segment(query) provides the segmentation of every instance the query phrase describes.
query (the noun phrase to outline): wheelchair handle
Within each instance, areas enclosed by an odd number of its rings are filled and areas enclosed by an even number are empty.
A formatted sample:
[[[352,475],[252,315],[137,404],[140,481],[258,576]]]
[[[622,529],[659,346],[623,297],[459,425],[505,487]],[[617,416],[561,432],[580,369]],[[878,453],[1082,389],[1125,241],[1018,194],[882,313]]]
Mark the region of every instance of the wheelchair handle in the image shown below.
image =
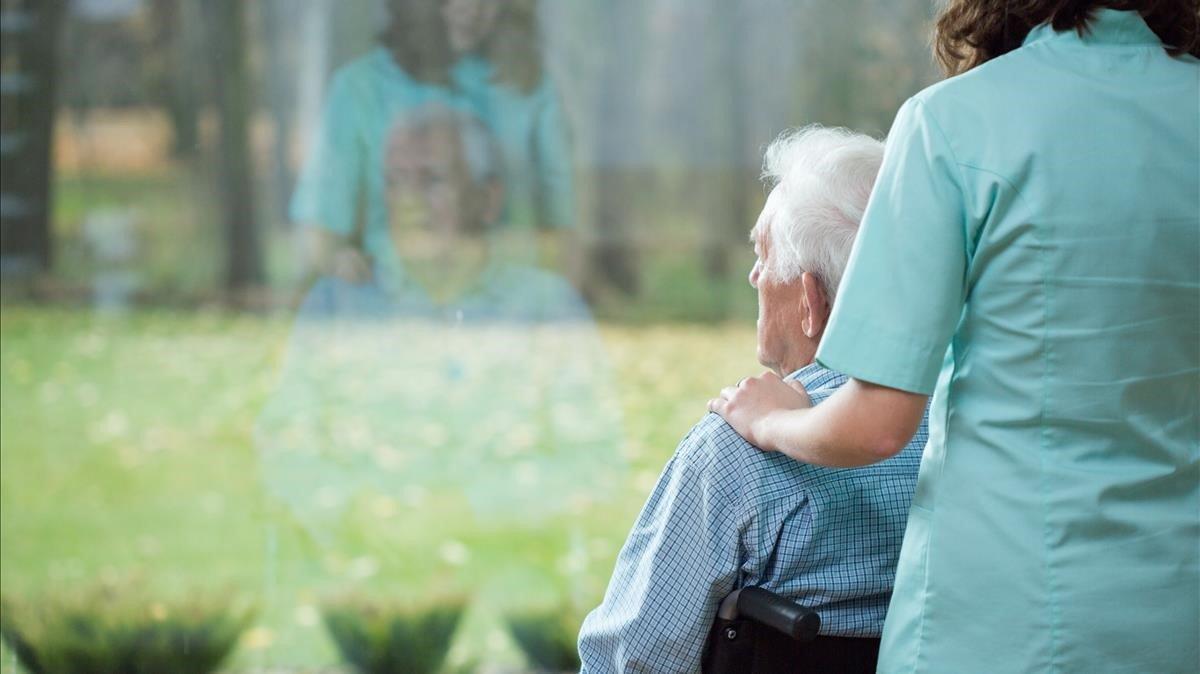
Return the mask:
[[[759,587],[746,587],[737,592],[736,607],[738,614],[768,626],[800,642],[812,641],[817,635],[821,620],[817,613],[779,595]]]

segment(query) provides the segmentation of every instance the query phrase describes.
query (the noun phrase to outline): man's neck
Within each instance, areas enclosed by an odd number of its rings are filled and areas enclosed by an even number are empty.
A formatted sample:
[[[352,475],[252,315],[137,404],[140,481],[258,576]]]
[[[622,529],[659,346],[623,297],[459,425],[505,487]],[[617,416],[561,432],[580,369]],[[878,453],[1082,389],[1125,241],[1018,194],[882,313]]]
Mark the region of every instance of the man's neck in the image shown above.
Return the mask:
[[[795,375],[814,362],[810,360],[799,364],[780,368],[776,370],[776,374],[785,379]]]
[[[456,244],[453,248],[428,255],[407,255],[402,251],[397,251],[407,276],[424,291],[425,295],[436,304],[451,304],[475,289],[489,264],[489,258],[486,247],[482,243],[473,241]]]
[[[786,377],[814,363],[816,351],[819,345],[820,337],[814,339],[802,334],[799,341],[793,343],[793,349],[782,358],[776,372],[782,377]]]

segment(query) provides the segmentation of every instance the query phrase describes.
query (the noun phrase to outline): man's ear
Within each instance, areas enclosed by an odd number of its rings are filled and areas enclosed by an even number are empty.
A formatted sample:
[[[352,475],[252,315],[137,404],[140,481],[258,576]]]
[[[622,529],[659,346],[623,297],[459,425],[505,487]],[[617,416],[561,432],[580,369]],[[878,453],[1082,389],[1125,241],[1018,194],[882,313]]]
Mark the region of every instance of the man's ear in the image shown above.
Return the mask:
[[[830,313],[830,305],[823,285],[815,275],[809,272],[803,272],[801,279],[803,292],[802,297],[805,313],[802,323],[802,329],[805,335],[811,339],[819,339],[823,333]]]

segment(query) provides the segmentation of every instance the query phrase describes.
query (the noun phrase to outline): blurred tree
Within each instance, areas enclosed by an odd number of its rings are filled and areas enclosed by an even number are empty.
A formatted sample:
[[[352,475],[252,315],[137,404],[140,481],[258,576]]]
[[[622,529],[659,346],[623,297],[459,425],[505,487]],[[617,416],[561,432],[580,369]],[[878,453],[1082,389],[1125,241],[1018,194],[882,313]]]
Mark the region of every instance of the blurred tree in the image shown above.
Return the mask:
[[[269,0],[258,5],[261,38],[264,43],[264,54],[262,88],[274,130],[271,150],[268,189],[269,222],[281,224],[287,220],[287,204],[294,185],[295,177],[289,155],[298,109],[297,103],[298,61],[302,50],[296,49],[296,41],[300,34],[300,18],[304,13],[323,8],[323,3],[309,0],[304,10],[298,12],[290,0]],[[319,51],[327,45],[306,45],[304,51]]]
[[[200,137],[200,116],[203,100],[197,93],[209,89],[203,85],[206,80],[202,59],[203,37],[199,28],[201,6],[194,0],[158,0],[149,5],[149,19],[152,35],[145,51],[159,57],[148,59],[144,66],[147,72],[149,96],[165,110],[170,120],[172,131],[172,155],[179,159],[194,159],[198,153]]]
[[[636,102],[629,97],[630,83],[637,78],[638,68],[637,47],[643,43],[638,37],[641,11],[638,3],[627,0],[614,0],[603,4],[599,24],[604,27],[595,34],[612,36],[611,50],[601,67],[596,104],[593,144],[597,152],[597,166],[594,172],[594,209],[593,216],[595,236],[589,255],[589,276],[584,287],[591,292],[598,283],[612,286],[628,295],[636,294],[639,284],[636,248],[629,233],[630,217],[629,198],[636,188],[620,150],[629,142],[623,135],[633,126],[631,120]]]
[[[262,284],[263,272],[260,237],[256,223],[254,197],[254,174],[251,153],[250,122],[253,109],[249,88],[249,68],[247,56],[245,6],[241,0],[214,0],[209,4],[208,41],[214,60],[213,72],[219,120],[219,155],[217,168],[225,234],[226,256],[225,280],[226,290],[236,295]]]
[[[797,104],[805,121],[853,128],[860,131],[882,135],[888,128],[901,102],[937,79],[928,50],[929,21],[935,3],[893,3],[886,0],[843,0],[837,3],[809,0],[805,25],[800,28],[802,55],[806,77],[799,83]]]
[[[806,74],[799,87],[800,105],[805,122],[856,128],[864,112],[857,107],[857,98],[868,92],[860,92],[862,61],[866,53],[863,18],[868,12],[867,4],[873,0],[843,0],[837,3],[810,2],[805,26],[799,28],[803,35],[802,56]]]
[[[66,5],[65,0],[6,0],[0,7],[0,32],[3,36],[0,78],[0,270],[6,275],[27,276],[50,267],[52,256],[52,235],[50,223],[53,124],[56,110],[57,52]]]
[[[154,96],[154,90],[170,60],[160,49],[169,35],[160,31],[158,5],[139,3],[105,3],[96,1],[68,0],[64,18],[61,52],[62,66],[59,71],[59,107],[78,113],[101,109],[132,108],[146,105]]]
[[[727,279],[730,271],[730,254],[735,247],[744,244],[748,227],[745,221],[749,209],[747,169],[744,163],[744,148],[749,142],[746,116],[753,99],[746,85],[743,51],[745,47],[743,16],[743,4],[717,0],[714,4],[714,20],[720,32],[711,44],[718,50],[716,84],[722,90],[715,96],[721,107],[721,129],[717,134],[725,170],[720,171],[718,187],[714,192],[716,199],[708,219],[708,230],[704,246],[704,264],[707,277],[714,280]]]

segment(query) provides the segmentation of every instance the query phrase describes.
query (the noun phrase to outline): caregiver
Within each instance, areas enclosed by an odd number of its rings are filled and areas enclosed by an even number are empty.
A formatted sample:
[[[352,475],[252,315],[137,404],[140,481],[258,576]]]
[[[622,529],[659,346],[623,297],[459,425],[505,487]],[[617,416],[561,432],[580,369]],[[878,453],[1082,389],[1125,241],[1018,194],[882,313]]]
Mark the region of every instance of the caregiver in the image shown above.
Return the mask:
[[[913,96],[900,110],[888,138],[886,154],[817,361],[853,379],[820,407],[769,373],[724,390],[708,405],[756,445],[814,464],[851,467],[885,460],[907,444],[932,393],[929,434],[883,636],[880,672],[1056,671],[1184,672],[1197,668],[1200,625],[1200,73],[1196,0],[951,0],[938,18],[934,52],[951,77]]]
[[[308,262],[317,272],[361,284],[381,270],[401,268],[388,227],[383,159],[387,134],[397,122],[424,106],[438,105],[470,112],[483,121],[500,146],[507,200],[497,228],[491,230],[562,231],[573,228],[574,198],[567,125],[555,86],[543,67],[535,0],[386,0],[389,21],[372,50],[338,69],[332,78],[320,121],[290,205],[290,218],[301,225]],[[517,237],[512,241],[518,248],[531,248],[525,238]]]

